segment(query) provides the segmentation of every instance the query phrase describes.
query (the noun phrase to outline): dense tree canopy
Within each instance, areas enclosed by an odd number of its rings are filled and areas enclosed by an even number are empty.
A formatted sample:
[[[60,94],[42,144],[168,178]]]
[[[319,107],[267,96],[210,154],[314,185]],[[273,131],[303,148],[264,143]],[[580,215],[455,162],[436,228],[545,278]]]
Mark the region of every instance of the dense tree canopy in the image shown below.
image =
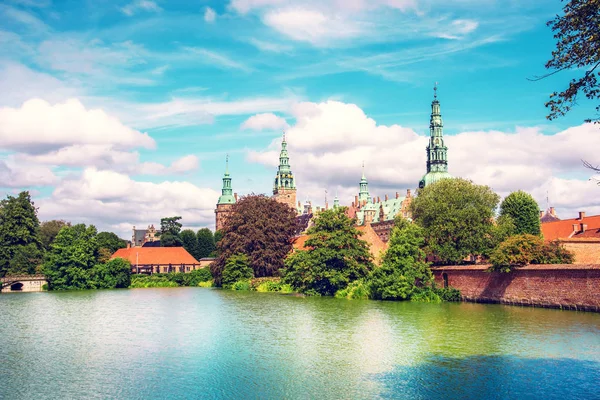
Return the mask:
[[[554,37],[557,41],[556,48],[552,53],[552,57],[546,64],[546,68],[553,72],[541,78],[543,78],[563,70],[574,70],[584,75],[570,81],[568,87],[562,91],[552,93],[549,100],[546,104],[550,111],[547,118],[551,120],[564,115],[577,103],[577,97],[581,92],[586,98],[594,100],[600,98],[600,89],[597,78],[600,73],[600,15],[600,0],[570,0],[563,6],[563,14],[555,16],[547,25],[551,27],[554,33]],[[596,106],[596,111],[600,113],[600,106]],[[599,117],[587,119],[598,121]]]
[[[557,242],[546,243],[539,235],[522,234],[510,237],[501,243],[492,253],[490,259],[493,269],[505,272],[510,272],[513,268],[524,266],[528,264],[571,264],[574,260],[574,254],[568,250],[561,244]]]
[[[283,264],[283,260],[292,248],[291,240],[296,230],[296,212],[290,207],[264,195],[251,195],[240,198],[232,208],[232,213],[223,229],[223,236],[218,245],[220,254],[211,267],[216,284],[220,286],[222,272],[228,258],[236,254],[244,254],[248,257],[255,276],[260,277],[276,275]]]
[[[51,245],[58,233],[62,228],[66,226],[70,226],[70,222],[62,220],[51,220],[42,222],[40,226],[40,239],[45,249],[46,250],[50,250]]]
[[[228,258],[223,269],[221,283],[224,288],[229,288],[237,282],[253,279],[254,275],[253,270],[250,266],[249,259],[245,254],[237,254]]]
[[[523,191],[517,191],[508,195],[502,202],[500,206],[500,215],[511,219],[514,225],[514,234],[522,234],[541,235],[541,226],[539,212],[539,207],[537,203],[531,195]]]
[[[216,233],[215,236],[209,228],[203,228],[197,231],[198,259],[203,258],[209,257],[215,250],[215,241]]]
[[[36,269],[40,264],[43,253],[43,246],[39,238],[40,223],[37,217],[37,211],[28,191],[23,191],[17,197],[9,196],[0,202],[0,276],[7,274],[35,273]]]
[[[371,296],[376,299],[387,300],[408,300],[414,292],[418,290],[418,286],[429,285],[434,281],[429,265],[425,261],[425,254],[421,249],[424,242],[423,229],[415,224],[409,222],[403,218],[397,217],[388,244],[388,248],[385,253],[380,267],[373,270],[369,279]]]
[[[418,195],[411,203],[412,214],[416,223],[424,228],[426,252],[436,256],[442,263],[456,263],[460,262],[469,255],[488,255],[494,246],[492,238],[495,231],[493,219],[500,197],[487,186],[476,185],[469,181],[462,179],[445,179],[419,190]]]
[[[188,229],[184,229],[180,234],[180,239],[181,237],[183,247],[197,260],[199,260],[198,253],[199,255],[198,248],[198,243],[196,235],[193,230]]]
[[[100,232],[96,237],[97,244],[99,249],[105,248],[109,251],[111,255],[119,249],[121,248],[125,248],[126,244],[125,240],[119,238],[115,233],[111,232]]]
[[[179,216],[172,217],[161,218],[160,241],[162,247],[178,247],[183,245],[182,239],[180,237],[180,233],[182,225],[179,221],[182,218]]]
[[[341,207],[336,209],[323,211],[314,219],[314,225],[306,231],[309,237],[305,244],[306,250],[298,250],[288,256],[285,262],[285,268],[282,272],[283,280],[301,292],[325,295],[334,295],[338,290],[346,288],[351,282],[365,278],[373,267],[372,256],[369,251],[368,243],[360,239],[361,232],[356,229],[354,220],[349,218],[345,213],[346,207]]]

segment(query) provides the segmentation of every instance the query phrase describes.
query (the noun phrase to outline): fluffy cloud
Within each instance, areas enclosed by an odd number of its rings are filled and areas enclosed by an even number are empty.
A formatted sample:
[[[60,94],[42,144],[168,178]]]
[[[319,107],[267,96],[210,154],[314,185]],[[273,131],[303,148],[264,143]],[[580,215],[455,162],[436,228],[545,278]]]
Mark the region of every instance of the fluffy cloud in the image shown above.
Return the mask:
[[[348,204],[357,191],[363,160],[372,195],[381,196],[416,188],[425,170],[427,138],[419,135],[411,129],[396,125],[379,125],[356,105],[332,101],[321,103],[299,103],[291,112],[297,123],[286,130],[292,168],[296,175],[301,198],[305,196],[320,200],[326,188],[330,195],[337,190],[342,197],[342,203]],[[539,128],[516,128],[514,132],[487,131],[465,132],[445,137],[449,151],[449,170],[452,175],[470,179],[479,184],[489,185],[501,195],[521,189],[531,192],[544,208],[547,191],[552,204],[567,213],[579,208],[590,208],[600,189],[588,177],[581,164],[581,159],[597,160],[597,149],[600,144],[596,126],[580,125],[549,136]],[[261,152],[249,152],[247,159],[273,167],[277,164],[280,139],[275,139],[269,148]]]
[[[157,224],[165,216],[181,215],[185,226],[212,226],[214,222],[214,207],[219,194],[214,190],[200,188],[188,182],[180,182],[166,181],[158,183],[135,181],[126,175],[111,171],[88,168],[79,176],[61,181],[50,196],[35,201],[40,208],[40,218],[44,220],[56,218],[65,219],[74,222],[94,223],[101,229],[115,230],[124,237],[128,237],[132,225],[145,226],[151,223]]]
[[[55,183],[59,180],[54,174],[51,169],[45,166],[10,162],[0,160],[0,188],[13,188],[30,187],[47,186]]]
[[[261,113],[250,117],[246,121],[241,124],[241,129],[248,129],[256,131],[267,130],[281,130],[289,127],[285,119],[276,115],[272,113]]]
[[[131,3],[121,8],[121,10],[125,15],[130,16],[134,15],[137,11],[155,12],[159,12],[163,9],[153,1],[147,0],[139,0]]]
[[[194,155],[186,155],[172,162],[170,166],[165,166],[159,163],[151,162],[144,162],[134,171],[139,174],[159,175],[178,174],[184,173],[198,169],[199,165],[199,159]]]
[[[81,145],[85,144],[98,145],[110,145],[120,148],[131,148],[136,147],[155,148],[155,141],[146,134],[132,129],[124,125],[117,119],[98,109],[87,110],[78,100],[72,99],[65,102],[52,105],[43,100],[34,99],[26,102],[19,108],[4,107],[0,109],[0,145],[2,149],[18,150],[29,153],[36,153],[46,150],[54,150],[70,145]]]
[[[204,20],[207,22],[211,23],[215,21],[216,17],[216,13],[212,8],[208,7],[206,7],[204,15]]]

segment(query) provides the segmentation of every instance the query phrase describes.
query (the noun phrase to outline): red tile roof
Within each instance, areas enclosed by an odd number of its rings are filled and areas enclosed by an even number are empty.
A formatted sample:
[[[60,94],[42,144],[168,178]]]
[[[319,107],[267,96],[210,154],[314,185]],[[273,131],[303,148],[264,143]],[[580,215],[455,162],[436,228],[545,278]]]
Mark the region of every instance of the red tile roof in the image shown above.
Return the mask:
[[[133,265],[162,265],[200,264],[197,260],[182,247],[133,247],[135,248],[121,249],[117,250],[111,257],[111,259],[119,257],[126,259]]]
[[[566,239],[572,237],[600,237],[600,215],[595,216],[586,216],[582,219],[576,218],[544,223],[540,224],[545,241],[551,241],[559,239]],[[587,225],[586,232],[573,234],[573,224],[583,224]]]

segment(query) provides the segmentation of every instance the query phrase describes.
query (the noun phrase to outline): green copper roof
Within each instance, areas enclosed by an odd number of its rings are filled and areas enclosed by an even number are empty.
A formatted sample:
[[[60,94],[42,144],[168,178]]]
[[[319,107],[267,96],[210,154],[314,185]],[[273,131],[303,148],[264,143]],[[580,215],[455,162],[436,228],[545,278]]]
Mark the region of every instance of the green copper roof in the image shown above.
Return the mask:
[[[226,158],[226,170],[223,179],[222,195],[220,196],[217,204],[235,204],[235,199],[233,195],[233,192],[231,184],[231,178],[229,174],[228,167],[228,155]]]
[[[419,184],[419,188],[423,188],[431,184],[443,179],[451,179],[454,177],[447,172],[443,172],[437,171],[435,172],[429,172],[425,174]]]

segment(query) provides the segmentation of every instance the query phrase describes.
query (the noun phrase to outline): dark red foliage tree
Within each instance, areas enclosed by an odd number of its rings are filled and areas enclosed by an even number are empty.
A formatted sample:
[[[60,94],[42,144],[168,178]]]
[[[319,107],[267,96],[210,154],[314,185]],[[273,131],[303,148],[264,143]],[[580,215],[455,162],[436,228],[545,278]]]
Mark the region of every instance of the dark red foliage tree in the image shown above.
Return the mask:
[[[217,245],[219,256],[211,266],[211,271],[215,279],[215,284],[220,285],[222,272],[227,259],[237,254],[245,254],[249,259],[255,277],[276,276],[285,258],[292,249],[292,240],[298,229],[296,218],[296,211],[290,207],[264,195],[256,195],[252,194],[241,198],[232,208],[232,213],[222,230],[223,237]]]

